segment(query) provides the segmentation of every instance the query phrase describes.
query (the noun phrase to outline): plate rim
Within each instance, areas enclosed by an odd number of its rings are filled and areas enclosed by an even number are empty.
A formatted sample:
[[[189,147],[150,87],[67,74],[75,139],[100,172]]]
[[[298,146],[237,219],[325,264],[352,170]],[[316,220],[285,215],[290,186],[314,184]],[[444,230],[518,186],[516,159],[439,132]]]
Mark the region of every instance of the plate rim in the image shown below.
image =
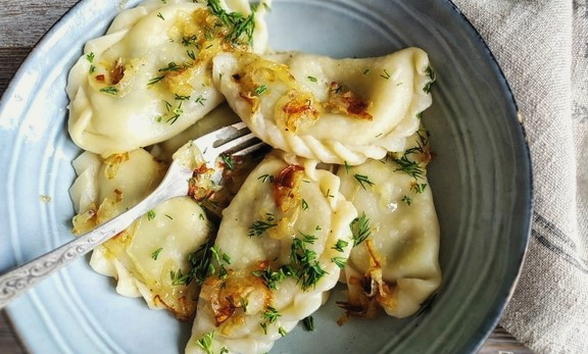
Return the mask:
[[[508,94],[508,100],[512,105],[516,115],[514,125],[521,137],[524,153],[524,160],[527,164],[526,168],[527,172],[523,177],[528,187],[524,192],[528,192],[528,199],[524,210],[527,214],[522,225],[524,232],[521,236],[523,246],[518,255],[517,270],[513,277],[507,294],[502,298],[494,309],[493,315],[486,318],[481,324],[480,333],[476,336],[469,339],[463,348],[468,352],[478,352],[499,322],[506,307],[513,295],[521,275],[522,268],[526,258],[532,229],[532,218],[535,206],[534,193],[534,180],[531,155],[528,136],[522,121],[516,98],[505,74],[496,57],[481,34],[468,18],[452,0],[439,0],[448,6],[463,22],[465,29],[472,33],[476,40],[480,43],[490,60],[488,64],[494,67],[496,73],[500,83]],[[16,88],[16,82],[20,81],[27,69],[43,49],[48,45],[50,37],[54,35],[81,6],[94,0],[79,0],[64,13],[43,35],[32,47],[30,51],[14,73],[0,98],[0,117],[5,111]],[[23,330],[17,324],[17,313],[9,306],[4,309],[9,325],[15,331],[18,342],[30,352],[30,348]]]

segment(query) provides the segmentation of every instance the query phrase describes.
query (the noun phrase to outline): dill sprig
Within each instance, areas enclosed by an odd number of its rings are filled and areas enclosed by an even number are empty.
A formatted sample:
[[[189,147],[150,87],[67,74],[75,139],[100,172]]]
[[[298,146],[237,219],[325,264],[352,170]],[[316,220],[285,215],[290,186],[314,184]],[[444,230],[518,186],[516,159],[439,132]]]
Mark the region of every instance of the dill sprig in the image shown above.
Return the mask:
[[[148,81],[148,86],[149,86],[153,85],[157,83],[165,78],[165,76],[158,76],[153,78]]]
[[[363,189],[366,190],[366,185],[371,186],[375,185],[374,184],[369,178],[368,176],[359,174],[355,174],[354,177],[360,184]]]
[[[208,6],[211,12],[216,16],[217,16],[222,23],[229,28],[229,32],[226,37],[234,44],[238,44],[239,42],[243,42],[247,44],[251,44],[253,39],[253,34],[255,27],[254,16],[255,18],[255,12],[253,12],[247,17],[240,13],[236,12],[228,12],[222,8],[219,0],[208,0]]]
[[[118,90],[117,88],[112,86],[107,86],[109,87],[105,87],[101,89],[100,88],[100,92],[103,92],[112,95],[116,95],[118,94]]]
[[[268,306],[263,314],[263,316],[267,321],[269,324],[276,322],[281,315],[274,307],[270,306]]]
[[[288,277],[293,275],[293,273],[289,266],[285,265],[281,267],[276,271],[273,271],[269,264],[265,270],[260,270],[252,272],[253,275],[262,279],[267,287],[270,289],[277,289],[279,283]]]
[[[305,199],[302,199],[301,202],[301,206],[302,210],[306,211],[307,210],[309,209],[309,206]]]
[[[267,92],[268,88],[267,85],[261,85],[256,88],[255,89],[253,93],[254,96],[260,96]]]
[[[206,354],[213,354],[212,345],[212,344],[214,337],[214,332],[210,332],[205,334],[199,339],[197,341],[198,346],[206,352]]]
[[[397,171],[401,171],[406,173],[412,177],[416,179],[424,177],[424,170],[418,162],[409,159],[405,153],[401,158],[393,158],[393,161],[400,167],[394,170]]]
[[[201,95],[197,97],[194,101],[194,102],[203,106],[204,106],[204,102],[208,99],[205,98]]]
[[[330,260],[334,263],[341,269],[345,268],[347,262],[346,258],[342,257],[334,257]]]
[[[354,243],[354,247],[360,244],[368,238],[371,234],[370,221],[366,214],[362,213],[361,215],[353,220],[350,225],[353,237]]]
[[[314,331],[314,320],[312,316],[307,316],[309,317],[304,318],[302,322],[303,322],[304,328],[308,331]]]
[[[331,248],[340,252],[344,252],[344,248],[348,246],[348,242],[344,240],[338,240],[334,246]]]
[[[412,204],[412,199],[409,197],[405,195],[404,195],[402,199],[400,200],[404,202],[409,206]]]
[[[273,214],[269,214],[266,214],[266,220],[258,220],[252,223],[250,227],[249,228],[248,236],[251,237],[260,236],[264,234],[267,230],[278,225],[275,222],[275,218]]]
[[[151,253],[151,257],[153,260],[157,260],[157,259],[159,255],[163,249],[164,248],[159,248],[155,250]]]
[[[265,174],[258,177],[257,180],[259,180],[263,183],[265,183],[269,181],[271,183],[273,183],[274,179],[273,175]]]
[[[157,71],[162,72],[178,71],[182,68],[174,62],[169,62],[167,67],[161,68]]]
[[[320,263],[317,259],[317,253],[307,248],[306,241],[295,237],[292,242],[290,258],[292,270],[299,283],[304,290],[316,285],[316,284],[327,272],[322,269]]]
[[[181,285],[188,285],[191,281],[192,279],[190,273],[185,273],[180,269],[176,271],[171,270],[170,273],[170,278],[172,282],[172,285],[176,286]]]
[[[230,170],[233,170],[234,168],[234,161],[231,156],[226,154],[222,154],[220,157],[223,162],[224,166]]]

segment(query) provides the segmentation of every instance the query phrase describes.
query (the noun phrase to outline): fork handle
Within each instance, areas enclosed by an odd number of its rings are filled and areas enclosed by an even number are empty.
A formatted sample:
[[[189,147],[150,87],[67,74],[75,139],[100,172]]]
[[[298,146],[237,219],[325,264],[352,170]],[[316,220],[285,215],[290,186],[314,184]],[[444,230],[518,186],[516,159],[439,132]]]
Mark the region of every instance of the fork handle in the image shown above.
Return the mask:
[[[162,202],[174,196],[154,192],[139,204],[120,215],[101,225],[92,231],[80,236],[64,245],[0,276],[0,309],[7,305],[8,303],[58,270],[74,261],[130,226],[134,221]]]

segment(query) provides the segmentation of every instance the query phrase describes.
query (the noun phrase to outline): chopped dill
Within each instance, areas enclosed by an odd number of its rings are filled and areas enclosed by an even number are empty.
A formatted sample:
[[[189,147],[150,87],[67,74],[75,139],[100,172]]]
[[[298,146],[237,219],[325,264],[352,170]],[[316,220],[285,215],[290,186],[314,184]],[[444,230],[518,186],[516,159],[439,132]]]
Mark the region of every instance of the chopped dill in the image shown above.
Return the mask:
[[[267,214],[266,216],[266,220],[258,220],[252,223],[250,227],[249,228],[248,236],[250,237],[254,237],[263,235],[267,230],[276,226],[277,226],[277,223],[275,223],[275,218],[273,214]]]
[[[331,248],[340,252],[344,252],[344,248],[348,246],[348,242],[344,240],[338,240],[334,246]]]
[[[314,331],[314,320],[312,316],[307,316],[309,317],[304,318],[302,322],[303,322],[304,328],[308,331]]]
[[[371,235],[370,223],[369,219],[364,212],[361,215],[353,220],[350,225],[353,237],[354,243],[354,247],[360,244],[364,241]]]
[[[263,183],[265,183],[269,181],[271,183],[273,183],[274,179],[274,177],[268,174],[265,174],[258,177],[257,180],[259,180]]]
[[[267,85],[263,85],[256,87],[253,93],[254,96],[260,96],[267,92],[268,88]]]
[[[301,202],[301,206],[302,210],[306,211],[307,210],[309,209],[309,206],[305,199],[302,199]]]
[[[100,88],[100,92],[103,92],[112,95],[117,95],[118,93],[118,89],[114,87],[110,86],[109,87],[105,87],[101,89]]]
[[[159,255],[163,249],[164,248],[159,248],[155,250],[151,253],[151,257],[153,260],[157,260],[157,259]]]
[[[412,199],[409,197],[405,195],[404,195],[402,199],[400,200],[404,202],[409,206],[412,204]]]
[[[224,166],[230,170],[233,170],[234,168],[234,161],[231,156],[226,154],[222,154],[220,157],[223,162]]]
[[[200,348],[208,354],[213,354],[212,345],[212,344],[214,337],[214,332],[211,332],[204,334],[201,338],[197,340],[197,343]]]
[[[354,177],[364,190],[366,190],[366,185],[371,186],[375,185],[374,184],[369,178],[368,176],[359,174],[355,174]]]
[[[341,269],[345,268],[347,262],[346,258],[342,257],[334,257],[330,260],[334,263]]]
[[[165,76],[158,76],[153,78],[148,81],[148,86],[149,86],[153,85],[157,83],[165,78]]]

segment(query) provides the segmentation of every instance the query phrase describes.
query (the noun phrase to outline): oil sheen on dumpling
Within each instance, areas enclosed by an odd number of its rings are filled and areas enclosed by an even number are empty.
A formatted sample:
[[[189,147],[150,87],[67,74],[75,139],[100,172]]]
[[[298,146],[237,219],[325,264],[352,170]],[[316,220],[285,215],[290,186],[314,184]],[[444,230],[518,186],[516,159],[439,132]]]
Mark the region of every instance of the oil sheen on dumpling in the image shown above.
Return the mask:
[[[352,224],[354,236],[359,244],[354,247],[345,270],[346,279],[349,291],[348,314],[372,317],[376,312],[379,304],[390,316],[401,318],[409,316],[417,312],[423,302],[440,287],[441,273],[438,262],[439,242],[439,227],[431,190],[426,177],[426,165],[430,159],[426,133],[420,131],[411,140],[410,148],[405,153],[397,154],[382,161],[370,160],[361,165],[349,168],[340,168],[338,174],[342,181],[341,190],[357,209],[359,216]]]
[[[388,151],[403,151],[408,137],[417,131],[420,121],[419,114],[431,105],[430,88],[435,79],[426,52],[417,48],[408,48],[383,57],[359,59],[333,59],[328,57],[297,53],[269,55],[264,58],[248,53],[222,53],[213,58],[213,80],[233,109],[257,136],[275,148],[294,153],[299,156],[318,160],[322,162],[354,165],[362,163],[368,158],[382,159]]]
[[[69,132],[75,143],[85,150],[106,156],[115,153],[126,152],[166,140],[187,128],[223,101],[223,97],[213,86],[211,80],[211,58],[220,51],[245,50],[264,51],[267,40],[266,27],[262,20],[266,7],[261,5],[256,12],[252,13],[246,0],[195,2],[187,0],[148,0],[138,7],[120,12],[105,36],[89,41],[85,47],[84,54],[71,70],[67,89],[70,100]],[[242,17],[226,15],[230,10],[241,11]]]
[[[319,308],[327,291],[335,286],[350,251],[352,242],[349,224],[356,215],[355,209],[339,192],[339,178],[330,172],[316,169],[316,163],[285,157],[277,151],[268,155],[249,176],[235,198],[224,212],[215,245],[214,273],[203,283],[191,337],[186,348],[187,353],[233,352],[238,353],[264,353],[269,351],[275,341],[292,330],[296,323]]]
[[[90,264],[97,272],[117,279],[116,291],[122,295],[133,297],[142,296],[151,308],[166,308],[182,319],[190,319],[195,310],[199,287],[187,276],[190,270],[188,257],[207,241],[212,230],[203,210],[190,197],[179,197],[164,202],[136,221],[128,228],[93,251]],[[78,176],[70,191],[78,215],[73,218],[74,233],[82,234],[133,206],[149,194],[157,186],[166,169],[146,151],[138,149],[129,153],[114,155],[105,160],[94,153],[85,152],[73,162]]]

